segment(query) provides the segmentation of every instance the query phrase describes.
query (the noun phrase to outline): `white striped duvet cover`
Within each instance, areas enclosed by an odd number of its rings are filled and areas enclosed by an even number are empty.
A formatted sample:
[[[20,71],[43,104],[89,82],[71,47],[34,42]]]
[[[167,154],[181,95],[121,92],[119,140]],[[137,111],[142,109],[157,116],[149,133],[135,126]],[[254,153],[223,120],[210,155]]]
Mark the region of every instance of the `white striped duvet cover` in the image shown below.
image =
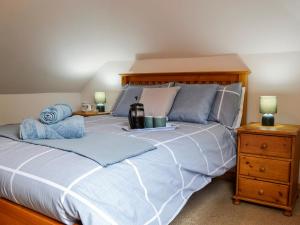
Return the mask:
[[[41,146],[18,142],[5,138],[0,138],[0,196],[56,219],[66,224],[72,224],[80,220],[83,225],[101,225],[110,224],[129,225],[168,224],[175,218],[192,194],[207,185],[213,177],[220,175],[235,165],[236,149],[235,134],[220,124],[212,122],[206,125],[189,123],[177,123],[179,127],[173,131],[131,133],[120,130],[127,122],[126,118],[107,116],[86,118],[87,132],[95,132],[100,134],[104,132],[110,132],[122,135],[128,135],[146,140],[154,144],[157,149],[104,168],[93,161],[84,157],[72,153]]]

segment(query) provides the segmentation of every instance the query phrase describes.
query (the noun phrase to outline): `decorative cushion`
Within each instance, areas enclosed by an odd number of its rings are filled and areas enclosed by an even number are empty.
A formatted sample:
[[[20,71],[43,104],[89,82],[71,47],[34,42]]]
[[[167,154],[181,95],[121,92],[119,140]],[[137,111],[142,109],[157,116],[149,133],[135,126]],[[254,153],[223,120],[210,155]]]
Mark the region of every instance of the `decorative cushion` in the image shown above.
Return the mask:
[[[172,108],[168,116],[169,120],[178,121],[193,122],[198,123],[202,123],[206,124],[216,93],[217,89],[219,85],[215,84],[175,84],[181,87],[181,88],[176,97]]]
[[[218,88],[216,97],[209,116],[209,120],[218,122],[226,126],[231,127],[233,126],[234,121],[238,114],[240,108],[240,104],[242,93],[242,87],[241,83],[236,83],[229,85],[225,86],[221,86]]]
[[[180,87],[173,87],[169,88],[144,88],[140,99],[140,103],[144,104],[145,115],[148,116],[166,116],[169,112],[173,104],[175,98]]]
[[[153,88],[162,87],[169,87],[173,84],[175,83],[171,82],[170,83],[155,85],[146,85],[148,86],[142,85],[131,85],[125,86],[125,87],[122,92],[121,90],[120,96],[116,99],[118,100],[119,98],[119,101],[115,103],[115,107],[114,105],[112,112],[112,115],[115,116],[127,117],[129,111],[130,105],[139,101],[141,95],[144,87],[149,87]],[[135,99],[136,95],[138,98],[138,100]]]

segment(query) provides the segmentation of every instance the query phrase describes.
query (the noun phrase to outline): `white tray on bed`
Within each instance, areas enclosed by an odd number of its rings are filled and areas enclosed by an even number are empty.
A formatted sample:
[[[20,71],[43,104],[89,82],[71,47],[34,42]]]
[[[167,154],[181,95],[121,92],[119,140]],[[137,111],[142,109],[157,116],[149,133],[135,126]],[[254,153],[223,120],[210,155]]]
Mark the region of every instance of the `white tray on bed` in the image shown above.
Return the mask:
[[[166,127],[162,127],[150,128],[136,129],[132,129],[128,126],[126,126],[122,127],[123,130],[129,132],[145,132],[162,131],[168,131],[175,130],[178,126],[178,125],[170,123],[168,123],[167,122]]]

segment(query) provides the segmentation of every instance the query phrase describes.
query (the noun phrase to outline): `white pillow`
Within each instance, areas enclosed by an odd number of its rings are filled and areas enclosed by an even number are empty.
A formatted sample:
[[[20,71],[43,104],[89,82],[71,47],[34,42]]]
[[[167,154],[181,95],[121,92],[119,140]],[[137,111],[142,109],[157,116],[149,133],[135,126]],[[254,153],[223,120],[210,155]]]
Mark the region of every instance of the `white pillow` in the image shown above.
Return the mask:
[[[243,113],[244,99],[245,95],[246,87],[242,87],[242,94],[240,104],[239,113],[237,115],[233,124],[233,128],[236,129],[240,127],[242,119]]]
[[[139,102],[143,104],[144,104],[145,115],[148,116],[167,116],[173,104],[173,103],[178,91],[179,91],[180,87],[172,87],[168,88],[143,88],[143,91]]]

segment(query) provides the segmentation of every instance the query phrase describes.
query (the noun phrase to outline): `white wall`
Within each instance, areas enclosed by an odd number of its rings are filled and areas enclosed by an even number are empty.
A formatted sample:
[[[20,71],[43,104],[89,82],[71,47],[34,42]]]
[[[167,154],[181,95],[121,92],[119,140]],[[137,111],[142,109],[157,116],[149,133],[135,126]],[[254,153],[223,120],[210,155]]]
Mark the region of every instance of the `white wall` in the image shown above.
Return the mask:
[[[249,78],[248,121],[259,121],[260,119],[258,104],[259,96],[264,95],[274,95],[278,96],[278,113],[276,116],[276,122],[285,123],[300,124],[300,106],[299,102],[300,94],[300,90],[299,86],[300,82],[300,51],[294,52],[270,54],[255,54],[241,55],[241,56],[252,72]]]
[[[300,5],[299,0],[175,0],[124,0],[92,0],[88,1],[78,0],[49,1],[27,0],[0,0],[0,31],[1,35],[0,48],[0,94],[23,93],[58,92],[80,92],[84,83],[106,62],[116,60],[133,60],[135,54],[152,53],[177,53],[181,55],[217,54],[234,52],[240,54],[300,51],[300,13]]]
[[[109,111],[118,95],[121,88],[121,79],[119,74],[125,71],[129,71],[133,63],[132,61],[116,61],[112,62],[109,62],[103,65],[97,73],[86,85],[83,89],[81,93],[81,101],[83,102],[94,103],[94,92],[99,91],[105,91],[106,93],[107,102],[106,107],[106,111]]]
[[[74,110],[78,110],[80,106],[80,93],[39,93],[37,94],[4,94],[0,95],[0,108],[1,106],[0,115],[0,124],[16,123],[21,122],[24,118],[31,117],[37,118],[42,108],[51,104],[60,103],[67,103],[71,105]]]

